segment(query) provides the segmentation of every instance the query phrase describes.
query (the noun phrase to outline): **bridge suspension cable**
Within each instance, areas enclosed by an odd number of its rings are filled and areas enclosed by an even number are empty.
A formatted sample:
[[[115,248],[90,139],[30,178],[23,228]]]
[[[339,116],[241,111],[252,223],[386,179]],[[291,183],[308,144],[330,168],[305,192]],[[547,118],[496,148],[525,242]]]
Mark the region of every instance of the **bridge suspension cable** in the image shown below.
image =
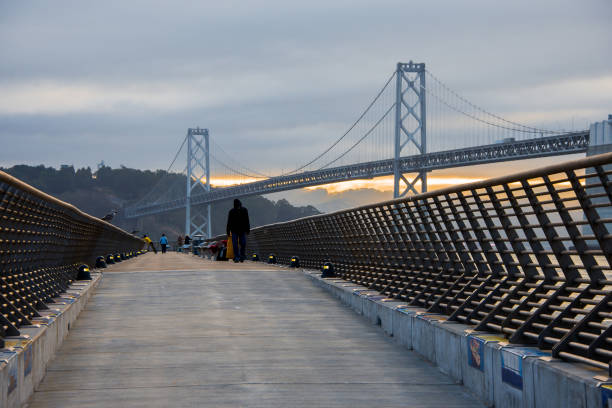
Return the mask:
[[[333,164],[342,158],[350,152],[368,137],[389,114],[395,108],[396,104],[392,104],[389,108],[385,113],[366,133],[356,142],[348,149],[339,156],[330,162],[319,168],[319,170],[327,168],[332,164]]]
[[[167,180],[170,174],[170,171],[175,163],[184,147],[187,140],[187,136],[185,136],[180,146],[170,164],[167,169],[163,175],[154,185],[149,192],[135,203],[135,205],[142,204],[145,200],[149,199],[160,185]],[[160,196],[158,195],[156,199],[153,200],[153,202],[159,202],[159,199],[164,195]],[[185,173],[185,170],[184,170],[177,174]]]
[[[367,115],[381,98],[394,78],[396,73],[392,73],[383,86],[360,115],[349,127],[344,133],[323,151],[311,160],[288,172],[281,172],[278,176],[282,176],[295,174],[305,169],[318,161],[339,145],[355,128],[359,126]],[[254,179],[269,178],[276,176],[267,174],[251,169],[236,162],[221,146],[216,143],[212,142],[216,148],[230,159],[226,161],[220,159],[213,154],[211,156],[213,160],[231,173]],[[354,143],[349,146],[334,159],[323,166],[317,167],[320,169],[325,168],[343,158],[368,137],[387,116],[392,109],[395,102],[392,102],[390,107],[386,110],[384,114],[375,121],[375,125],[370,127],[369,130]],[[378,147],[384,146],[384,143],[378,143]],[[226,162],[234,162],[229,164]],[[245,170],[239,170],[240,168]]]
[[[269,177],[254,176],[253,174],[245,173],[247,172],[242,172],[228,165],[218,158],[213,154],[210,155],[212,161],[216,162],[218,164],[224,168],[230,171],[230,173],[233,173],[244,177],[258,179],[264,178],[268,178]]]
[[[379,99],[384,92],[395,76],[395,71],[388,79],[381,89],[372,101],[352,125],[335,141],[330,146],[317,156],[313,159],[297,168],[289,172],[282,174],[287,175],[296,173],[312,164],[322,157],[330,151],[336,146],[351,132],[370,110],[375,104]],[[342,157],[348,152],[346,152],[340,157]],[[364,137],[359,140],[361,141],[366,137]]]
[[[430,98],[428,104],[430,135],[430,151],[453,149],[495,143],[511,137],[519,137],[514,133],[543,136],[555,135],[563,132],[553,130],[529,126],[504,118],[480,107],[459,94],[437,78],[430,71],[426,71],[430,80],[428,86],[422,87]],[[364,154],[370,160],[381,160],[391,157],[393,153],[393,141],[391,137],[395,124],[390,113],[396,105],[395,98],[384,102],[392,96],[385,94],[396,75],[395,71],[359,116],[344,133],[314,158],[288,172],[282,172],[276,176],[285,176],[305,171],[324,169],[343,160],[347,164],[362,161]],[[274,175],[255,170],[240,164],[218,144],[214,142],[214,147],[228,159],[223,159],[217,154],[212,154],[212,159],[225,170],[231,174],[252,179],[270,178]],[[310,167],[338,148],[342,149],[337,156],[329,158],[324,164]],[[381,115],[372,118],[368,116],[382,103]],[[358,136],[348,143],[344,143],[355,132]],[[370,140],[366,145],[365,140]],[[352,159],[348,157],[350,152]]]
[[[211,140],[211,143],[215,149],[217,149],[222,153],[232,162],[237,165],[237,167],[245,170],[242,174],[248,177],[256,178],[267,178],[274,177],[273,175],[265,174],[240,164],[235,160],[234,160],[230,154],[217,143],[213,140]],[[225,167],[231,170],[234,170],[234,168],[225,164],[221,159],[216,158],[217,161]],[[210,155],[214,157],[216,155],[212,154]]]
[[[455,97],[480,112],[510,125],[518,127],[519,128],[500,126],[494,123],[480,119],[474,116],[448,105],[452,109],[454,109],[458,112],[489,125],[517,131],[523,131],[528,133],[557,134],[567,132],[563,130],[556,131],[554,130],[542,129],[528,126],[512,121],[508,120],[500,116],[490,112],[482,108],[463,97],[439,79],[427,69],[426,71],[429,78],[430,78]],[[429,94],[439,99],[438,95],[431,93]],[[425,90],[429,92],[428,89]]]

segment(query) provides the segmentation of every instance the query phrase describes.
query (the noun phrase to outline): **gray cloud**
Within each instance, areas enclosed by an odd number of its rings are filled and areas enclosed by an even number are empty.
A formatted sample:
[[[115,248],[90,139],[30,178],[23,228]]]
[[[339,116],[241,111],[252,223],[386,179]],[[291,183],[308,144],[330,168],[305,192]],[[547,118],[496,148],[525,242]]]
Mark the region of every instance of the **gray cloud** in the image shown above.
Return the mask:
[[[115,166],[121,164],[143,168],[164,168],[168,164],[189,126],[209,127],[215,140],[249,167],[275,170],[286,169],[320,152],[354,120],[393,70],[397,60],[423,60],[439,78],[480,105],[515,119],[567,126],[573,119],[581,123],[598,120],[612,109],[612,56],[610,52],[612,6],[606,0],[489,2],[485,0],[416,2],[396,1],[324,1],[297,2],[261,1],[197,2],[110,1],[4,2],[0,6],[0,141],[0,165],[27,163],[91,165],[102,159]]]

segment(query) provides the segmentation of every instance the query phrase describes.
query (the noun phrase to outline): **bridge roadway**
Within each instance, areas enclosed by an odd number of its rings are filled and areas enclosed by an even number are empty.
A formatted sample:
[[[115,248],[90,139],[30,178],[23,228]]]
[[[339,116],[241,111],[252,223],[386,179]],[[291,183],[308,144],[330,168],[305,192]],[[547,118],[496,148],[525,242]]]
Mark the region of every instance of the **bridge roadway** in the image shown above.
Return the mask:
[[[56,407],[318,407],[473,407],[482,406],[469,393],[416,354],[394,343],[374,326],[322,290],[312,285],[300,271],[257,263],[238,264],[206,261],[187,254],[149,254],[110,267],[49,368],[47,374],[28,404],[29,408]]]

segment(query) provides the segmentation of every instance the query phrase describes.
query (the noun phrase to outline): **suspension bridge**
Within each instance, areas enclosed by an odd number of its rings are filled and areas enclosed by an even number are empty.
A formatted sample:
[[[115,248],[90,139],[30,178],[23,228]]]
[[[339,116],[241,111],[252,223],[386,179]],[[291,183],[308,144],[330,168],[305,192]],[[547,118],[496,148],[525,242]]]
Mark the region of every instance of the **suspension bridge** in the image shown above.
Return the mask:
[[[577,131],[555,130],[525,125],[490,112],[464,98],[426,69],[425,63],[400,63],[371,101],[349,128],[319,154],[292,170],[281,174],[268,174],[264,171],[246,168],[210,138],[209,129],[190,128],[168,170],[169,172],[186,145],[187,165],[183,171],[187,181],[185,189],[160,181],[152,191],[135,204],[125,209],[125,217],[132,218],[153,215],[182,208],[186,209],[186,234],[199,234],[210,237],[210,203],[245,196],[271,193],[345,181],[394,175],[394,197],[404,197],[407,193],[427,192],[427,172],[455,167],[586,152],[589,145],[589,130]],[[211,187],[211,179],[243,179],[236,185],[225,187]]]

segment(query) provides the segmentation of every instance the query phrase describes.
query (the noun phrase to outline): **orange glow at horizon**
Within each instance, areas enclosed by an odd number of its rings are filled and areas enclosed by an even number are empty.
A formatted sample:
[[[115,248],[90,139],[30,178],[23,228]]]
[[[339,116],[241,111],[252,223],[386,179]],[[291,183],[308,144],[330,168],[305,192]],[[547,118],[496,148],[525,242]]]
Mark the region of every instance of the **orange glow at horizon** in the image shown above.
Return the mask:
[[[250,183],[257,181],[263,180],[263,178],[261,179],[242,177],[244,178],[226,178],[211,178],[211,187],[226,187],[243,184]],[[205,183],[205,180],[202,181]]]
[[[389,192],[393,191],[393,176],[387,176],[378,178],[363,180],[352,180],[303,188],[308,191],[323,190],[330,194],[336,194],[348,191],[355,190],[369,189],[381,192]],[[468,177],[434,177],[430,176],[428,179],[428,186],[434,189],[484,180],[484,178]],[[263,179],[249,178],[211,178],[211,186],[216,187],[226,187],[259,181]]]
[[[393,177],[387,177],[369,180],[356,180],[322,185],[318,186],[306,187],[303,189],[310,190],[325,189],[330,195],[352,190],[371,189],[381,192],[393,192]],[[454,186],[486,180],[486,178],[454,177],[427,177],[427,185],[429,191]],[[556,187],[571,187],[571,184],[568,180],[563,182],[555,182]],[[528,185],[541,184],[540,180],[528,180]],[[510,186],[520,186],[521,182],[511,182]],[[586,185],[585,180],[580,180],[580,185]],[[420,181],[415,184],[420,188]]]
[[[377,178],[365,180],[353,180],[317,186],[307,187],[304,189],[309,190],[325,189],[330,194],[336,194],[352,190],[369,189],[375,190],[381,192],[392,192],[394,180],[392,176],[386,176]],[[484,178],[460,177],[430,177],[427,178],[427,185],[434,189],[484,180]],[[420,181],[415,185],[420,186]]]
[[[301,188],[306,191],[324,190],[329,194],[338,194],[349,191],[355,191],[367,189],[385,193],[393,191],[393,176],[385,176],[372,179],[360,180],[352,180]],[[468,177],[446,177],[442,176],[436,177],[428,176],[428,189],[433,190],[453,186],[486,180],[486,178]],[[265,179],[245,178],[211,178],[211,187],[227,187],[259,181]],[[568,187],[572,184],[567,181],[554,183],[558,186]],[[539,180],[528,180],[529,184],[539,183]],[[514,182],[509,185],[519,186],[520,182]],[[580,180],[581,184],[584,185],[586,181]],[[420,188],[420,181],[415,185]]]

